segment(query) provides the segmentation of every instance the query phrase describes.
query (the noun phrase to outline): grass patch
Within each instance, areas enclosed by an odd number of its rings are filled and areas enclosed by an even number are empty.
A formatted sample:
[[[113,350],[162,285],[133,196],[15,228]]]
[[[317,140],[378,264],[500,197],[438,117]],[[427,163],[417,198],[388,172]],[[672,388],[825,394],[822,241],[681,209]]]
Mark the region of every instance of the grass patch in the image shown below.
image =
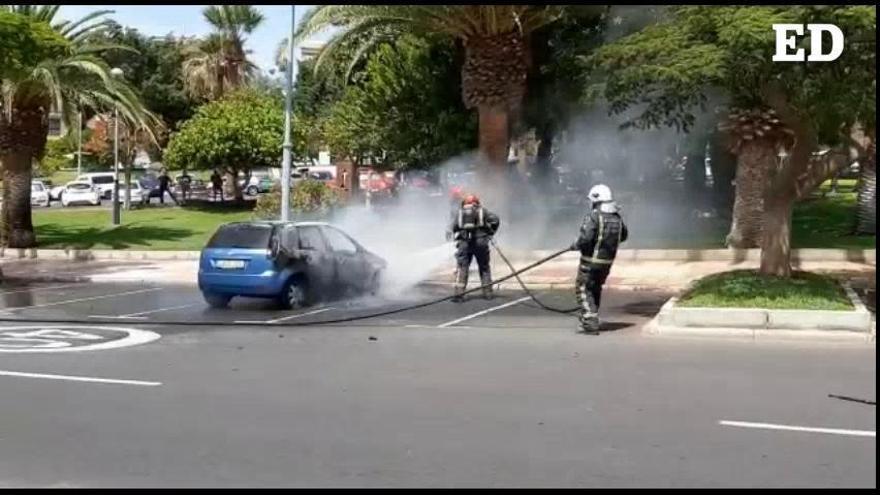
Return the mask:
[[[838,194],[821,197],[814,196],[796,204],[793,214],[793,223],[792,246],[798,248],[873,249],[876,245],[876,236],[860,235],[854,234],[856,206],[857,202],[856,193],[841,185]],[[826,183],[823,188],[830,187]]]
[[[739,270],[707,276],[696,282],[692,288],[680,298],[679,305],[683,307],[723,307],[816,310],[852,310],[853,306],[843,289],[835,279],[816,274],[804,272],[795,272],[790,279],[762,276],[751,270]]]
[[[225,206],[221,208],[189,208],[155,207],[122,212],[122,224],[114,228],[111,224],[111,212],[106,209],[98,210],[66,211],[34,210],[33,217],[39,248],[48,249],[74,248],[79,249],[129,249],[152,250],[200,250],[219,225],[229,222],[251,219],[251,204],[244,207]]]

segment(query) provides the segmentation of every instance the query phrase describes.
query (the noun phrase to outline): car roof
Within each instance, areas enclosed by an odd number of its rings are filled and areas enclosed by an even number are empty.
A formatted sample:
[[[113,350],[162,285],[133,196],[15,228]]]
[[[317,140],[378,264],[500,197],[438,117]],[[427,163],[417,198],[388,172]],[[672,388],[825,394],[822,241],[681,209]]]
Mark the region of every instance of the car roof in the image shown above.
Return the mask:
[[[308,222],[286,222],[278,220],[255,220],[253,221],[249,221],[231,222],[224,225],[264,225],[268,226],[289,225],[300,227],[301,226],[332,226],[326,222],[306,221]]]
[[[94,172],[90,173],[85,173],[80,176],[82,177],[90,177],[108,175],[115,176],[115,172]]]

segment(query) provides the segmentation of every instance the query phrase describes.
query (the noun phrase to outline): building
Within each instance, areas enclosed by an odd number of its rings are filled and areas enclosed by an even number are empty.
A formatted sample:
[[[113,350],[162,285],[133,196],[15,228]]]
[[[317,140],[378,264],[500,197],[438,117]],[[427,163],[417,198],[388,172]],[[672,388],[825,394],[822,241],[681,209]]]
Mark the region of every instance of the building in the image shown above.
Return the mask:
[[[299,45],[299,53],[298,62],[301,63],[316,58],[325,45],[325,42],[315,41],[305,41]]]

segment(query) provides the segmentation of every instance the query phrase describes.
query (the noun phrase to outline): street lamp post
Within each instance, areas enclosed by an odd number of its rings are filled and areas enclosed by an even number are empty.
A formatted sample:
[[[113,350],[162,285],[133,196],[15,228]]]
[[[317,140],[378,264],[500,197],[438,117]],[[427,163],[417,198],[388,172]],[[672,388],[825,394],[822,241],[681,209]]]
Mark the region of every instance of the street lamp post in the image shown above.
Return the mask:
[[[78,114],[78,121],[79,125],[78,128],[78,141],[77,164],[77,176],[79,177],[82,173],[82,113],[81,109]]]
[[[112,224],[117,227],[121,222],[121,217],[119,197],[119,166],[118,143],[118,102],[114,102],[114,179],[112,205]],[[120,68],[113,68],[110,75],[117,78],[122,78],[123,72]]]
[[[293,75],[295,63],[294,52],[295,14],[295,5],[291,5],[291,27],[289,36],[288,53],[288,59],[285,84],[285,118],[282,171],[281,184],[281,220],[286,222],[290,220],[290,186],[292,151],[292,142],[291,138],[292,128],[292,107]]]

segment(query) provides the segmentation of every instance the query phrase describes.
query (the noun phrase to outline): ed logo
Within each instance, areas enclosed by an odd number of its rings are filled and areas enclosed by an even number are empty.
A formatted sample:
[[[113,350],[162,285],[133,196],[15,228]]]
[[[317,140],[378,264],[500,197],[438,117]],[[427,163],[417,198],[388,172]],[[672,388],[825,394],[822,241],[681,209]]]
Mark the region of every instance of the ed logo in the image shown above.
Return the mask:
[[[772,61],[779,62],[830,62],[836,60],[842,54],[844,47],[844,36],[840,28],[832,24],[807,24],[811,39],[810,54],[805,58],[803,48],[798,48],[793,54],[788,51],[796,47],[797,36],[804,36],[804,24],[773,24],[772,27],[776,35],[776,53],[772,56]],[[823,53],[822,35],[826,32],[831,34],[832,47],[830,53]],[[793,31],[795,35],[788,35]]]

